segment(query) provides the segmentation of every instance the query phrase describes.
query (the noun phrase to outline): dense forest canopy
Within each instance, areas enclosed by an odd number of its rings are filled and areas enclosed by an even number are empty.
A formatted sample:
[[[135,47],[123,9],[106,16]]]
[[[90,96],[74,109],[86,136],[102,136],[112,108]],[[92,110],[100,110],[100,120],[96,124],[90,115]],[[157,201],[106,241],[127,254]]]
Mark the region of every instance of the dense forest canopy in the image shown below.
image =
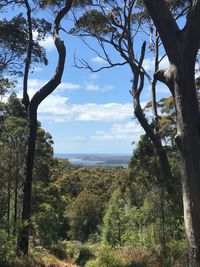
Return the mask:
[[[199,223],[200,195],[200,124],[199,101],[200,77],[199,60],[200,26],[200,1],[157,1],[113,0],[105,1],[41,0],[2,0],[0,6],[0,11],[3,17],[0,21],[0,177],[0,266],[73,266],[98,267],[181,266],[200,267],[200,227]],[[53,137],[44,128],[38,118],[38,110],[45,102],[47,97],[52,97],[52,104],[57,101],[55,91],[62,87],[62,77],[69,74],[70,68],[64,69],[69,59],[67,51],[75,51],[69,40],[78,40],[78,49],[74,55],[74,65],[73,72],[82,73],[112,73],[114,67],[121,68],[120,75],[127,79],[120,91],[124,94],[128,92],[135,118],[143,131],[136,139],[135,147],[127,168],[120,166],[85,166],[73,164],[67,159],[55,157]],[[103,132],[103,138],[111,140],[113,135],[117,140],[124,139],[127,133],[132,129],[131,138],[134,143],[134,134],[139,135],[128,123],[123,127],[117,122],[108,132],[97,131],[96,142]],[[47,65],[51,65],[52,74],[32,92],[30,88],[31,74],[39,64]],[[91,113],[91,121],[107,120],[97,103],[85,105]],[[124,106],[113,103],[103,104],[107,115],[112,107],[121,108],[110,114],[110,118],[124,116]],[[55,108],[66,116],[76,113],[81,104],[71,105],[70,112],[58,104]],[[105,86],[102,90],[93,83],[85,86],[91,94],[92,90],[104,92],[111,96],[116,93]],[[46,39],[51,41],[56,53],[52,61],[43,45]],[[164,83],[167,94],[158,92]],[[89,115],[83,114],[78,120],[86,121]],[[91,59],[81,55],[90,53],[96,56]],[[77,83],[73,85],[68,83],[68,87],[81,88]],[[75,97],[82,98],[79,91]],[[95,107],[99,113],[96,119]],[[112,80],[119,79],[111,75]],[[150,94],[145,94],[148,87]],[[42,66],[41,72],[46,73]],[[53,119],[50,115],[48,121]]]

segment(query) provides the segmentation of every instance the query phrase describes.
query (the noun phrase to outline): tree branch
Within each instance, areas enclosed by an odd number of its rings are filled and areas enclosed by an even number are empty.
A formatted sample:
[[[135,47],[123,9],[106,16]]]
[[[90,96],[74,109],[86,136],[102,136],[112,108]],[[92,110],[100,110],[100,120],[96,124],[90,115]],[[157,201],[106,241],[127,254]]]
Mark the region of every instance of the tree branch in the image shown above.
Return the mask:
[[[177,52],[177,46],[176,48],[177,40],[177,33],[180,31],[178,26],[175,20],[169,10],[164,0],[143,0],[144,3],[149,13],[152,18],[157,29],[164,46],[170,62],[172,63],[176,60]]]
[[[27,11],[28,29],[28,35],[29,35],[27,53],[25,67],[24,71],[23,86],[23,97],[22,102],[27,110],[30,103],[28,92],[27,93],[28,87],[28,79],[30,67],[32,54],[33,44],[32,24],[31,12],[31,8],[29,4],[28,0],[24,0],[26,1],[24,2],[26,6]]]
[[[183,31],[184,35],[184,40],[186,47],[190,52],[190,58],[191,56],[194,61],[196,58],[197,53],[200,48],[200,0],[194,0],[192,3],[191,7],[188,14],[186,24]]]
[[[59,58],[55,74],[50,81],[43,86],[40,90],[36,92],[31,101],[30,105],[30,109],[34,110],[36,111],[39,105],[48,95],[52,93],[61,82],[61,80],[64,69],[66,54],[66,49],[64,43],[61,39],[59,35],[59,29],[60,23],[63,17],[67,14],[70,9],[72,5],[73,0],[66,0],[66,3],[64,8],[59,11],[55,19],[54,24],[54,33],[53,31],[54,42],[58,52],[59,56]]]

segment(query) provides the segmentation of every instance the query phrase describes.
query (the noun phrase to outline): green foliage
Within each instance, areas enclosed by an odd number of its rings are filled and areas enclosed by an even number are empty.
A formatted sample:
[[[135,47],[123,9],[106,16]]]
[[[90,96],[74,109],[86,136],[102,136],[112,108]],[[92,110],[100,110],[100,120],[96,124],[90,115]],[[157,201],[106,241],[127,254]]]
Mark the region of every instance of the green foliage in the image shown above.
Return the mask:
[[[171,266],[175,266],[179,264],[186,266],[187,262],[187,248],[186,241],[184,240],[172,240],[167,243],[168,258],[169,256]]]
[[[113,194],[108,207],[106,214],[104,218],[104,223],[102,237],[103,243],[108,244],[106,243],[113,245],[122,245],[122,237],[124,233],[125,229],[126,219],[127,219],[125,215],[125,202],[121,193],[121,192],[117,190]]]
[[[93,252],[89,245],[85,244],[80,243],[82,242],[74,241],[69,241],[65,242],[65,249],[67,256],[67,258],[70,258],[74,260],[76,264],[77,264],[81,266],[85,266],[85,263],[90,259],[94,257]]]
[[[88,267],[126,267],[124,264],[123,259],[120,258],[120,255],[117,255],[115,251],[111,248],[107,246],[101,249],[96,259],[88,261],[85,266]]]
[[[4,267],[8,266],[12,266],[11,265],[13,262],[15,255],[14,239],[10,238],[8,238],[8,234],[7,233],[4,229],[0,229],[0,266]]]
[[[101,12],[98,11],[94,9],[92,10],[87,11],[76,21],[75,26],[70,32],[71,34],[75,34],[82,33],[83,35],[88,32],[95,35],[105,35],[114,31],[115,31],[115,28],[110,26],[109,20],[110,19]]]
[[[155,261],[152,260],[152,258],[151,254],[146,251],[145,248],[141,251],[136,249],[118,249],[108,246],[103,246],[98,250],[96,254],[96,258],[90,260],[86,263],[85,267],[148,267],[153,266],[155,267]]]
[[[52,243],[55,243],[58,238],[58,232],[57,232],[59,228],[58,226],[59,224],[59,218],[54,209],[50,205],[46,203],[42,203],[39,207],[39,209],[37,213],[37,215],[34,220],[36,225],[36,231],[37,231],[41,241],[42,245],[43,245],[46,247],[50,247]],[[45,224],[45,228],[44,226]]]
[[[0,76],[4,73],[8,73],[10,75],[22,75],[21,69],[23,69],[23,65],[25,58],[27,50],[28,38],[28,27],[27,22],[23,15],[20,14],[10,20],[4,19],[0,22],[0,49],[1,53],[0,60]],[[46,34],[50,31],[52,25],[43,19],[33,19],[33,30],[38,32],[38,39],[33,41],[33,47],[32,62],[40,62],[46,64],[48,63],[45,52],[44,48],[40,46],[38,41],[45,38]]]
[[[96,229],[99,222],[99,218],[101,218],[101,208],[99,205],[99,198],[95,195],[82,191],[78,196],[72,204],[66,211],[66,216],[69,220],[70,224],[70,235],[72,239],[78,240],[83,242],[87,240],[90,234],[94,232]]]

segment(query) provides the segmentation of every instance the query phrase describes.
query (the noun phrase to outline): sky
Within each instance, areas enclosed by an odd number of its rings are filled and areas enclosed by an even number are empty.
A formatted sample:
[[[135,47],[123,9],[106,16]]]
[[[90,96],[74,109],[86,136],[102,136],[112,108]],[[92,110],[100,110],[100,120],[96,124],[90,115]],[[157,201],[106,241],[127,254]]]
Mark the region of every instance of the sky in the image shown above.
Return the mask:
[[[93,73],[88,70],[74,67],[74,53],[77,58],[83,58],[95,68],[105,66],[105,62],[86,46],[78,37],[62,34],[67,50],[67,57],[62,82],[54,92],[43,101],[38,110],[38,118],[45,130],[51,134],[54,142],[54,153],[96,153],[132,154],[134,148],[143,132],[142,128],[134,117],[133,109],[132,98],[129,92],[131,85],[131,74],[129,68],[126,66],[107,69],[97,73]],[[54,74],[57,61],[57,52],[54,45],[52,37],[49,35],[46,39],[40,43],[46,50],[49,63],[47,66],[40,64],[35,64],[33,73],[30,73],[28,85],[28,91],[31,96],[47,82]],[[150,99],[150,84],[146,83],[142,95],[141,102],[143,107]],[[143,64],[147,71],[151,74],[153,67],[153,57],[147,54]],[[169,90],[160,83],[157,89],[158,98],[169,96]],[[18,78],[18,84],[15,90],[20,98],[22,95],[22,81]],[[121,60],[117,54],[110,50],[113,60],[116,62]],[[162,63],[162,67],[166,67],[168,63],[166,57]],[[92,40],[88,40],[94,48],[97,44]],[[36,33],[34,35],[36,39]]]

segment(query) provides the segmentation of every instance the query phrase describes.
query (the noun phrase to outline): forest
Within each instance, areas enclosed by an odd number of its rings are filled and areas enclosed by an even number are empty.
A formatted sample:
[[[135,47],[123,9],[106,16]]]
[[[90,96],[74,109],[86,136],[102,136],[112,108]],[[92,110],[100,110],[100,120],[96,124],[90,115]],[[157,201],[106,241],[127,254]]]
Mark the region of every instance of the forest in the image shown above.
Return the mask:
[[[0,267],[7,267],[182,267],[200,267],[200,88],[200,0],[150,0],[1,0],[0,5],[0,187]],[[91,61],[74,54],[73,72],[98,73],[106,73],[115,68],[121,68],[121,73],[126,72],[129,78],[129,88],[125,88],[129,95],[134,118],[143,132],[136,138],[137,130],[131,136],[134,148],[127,168],[119,165],[120,157],[116,155],[113,166],[85,166],[71,163],[68,159],[56,156],[54,149],[56,141],[43,125],[43,118],[40,119],[40,108],[47,98],[52,96],[52,105],[56,98],[55,92],[62,85],[63,78],[69,70],[68,61],[68,52],[74,50],[70,37],[79,40],[81,48],[86,47],[83,54],[94,53],[98,61],[104,61],[103,65],[93,65]],[[50,64],[53,71],[53,75],[33,92],[30,88],[32,73],[36,73],[36,66],[41,66],[41,72]],[[48,51],[42,44],[51,36],[57,55],[52,61],[48,56]],[[149,71],[146,63],[151,54],[152,64]],[[147,86],[150,92],[144,102],[144,96]],[[168,95],[163,93],[161,85],[167,87]],[[90,155],[85,158],[95,160],[99,157]],[[113,130],[119,131],[119,124],[115,124]],[[119,139],[128,131],[125,127]],[[111,130],[106,137],[111,141]],[[71,112],[76,111],[75,104]],[[108,162],[110,157],[104,156]],[[98,107],[91,103],[92,108]],[[98,138],[102,131],[98,131]],[[76,142],[74,137],[72,145]],[[49,121],[54,119],[49,116]]]

